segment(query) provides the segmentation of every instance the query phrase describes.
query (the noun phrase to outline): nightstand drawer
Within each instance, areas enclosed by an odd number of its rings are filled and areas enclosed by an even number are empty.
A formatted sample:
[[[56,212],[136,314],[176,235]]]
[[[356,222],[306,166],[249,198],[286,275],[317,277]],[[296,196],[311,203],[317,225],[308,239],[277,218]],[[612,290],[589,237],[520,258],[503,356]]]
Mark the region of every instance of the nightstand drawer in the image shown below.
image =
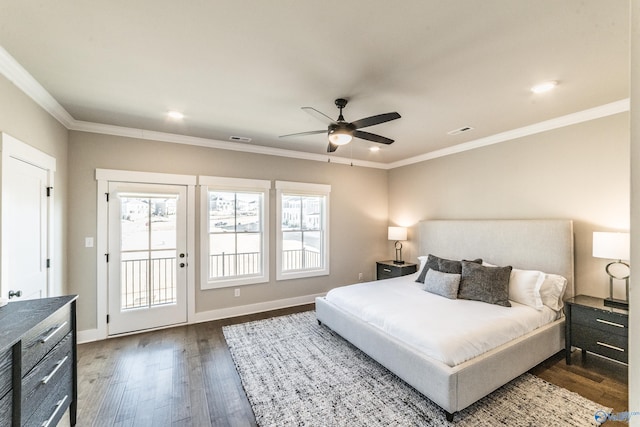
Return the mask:
[[[611,334],[607,332],[578,324],[574,324],[572,328],[571,345],[578,347],[584,350],[626,363],[628,362],[628,341],[625,335]]]
[[[598,310],[577,305],[572,306],[572,319],[573,323],[602,331],[609,334],[623,335],[626,337],[628,334],[628,316],[610,312]]]
[[[377,279],[384,279],[396,277],[400,277],[400,269],[390,266],[383,264],[378,264],[377,267]]]

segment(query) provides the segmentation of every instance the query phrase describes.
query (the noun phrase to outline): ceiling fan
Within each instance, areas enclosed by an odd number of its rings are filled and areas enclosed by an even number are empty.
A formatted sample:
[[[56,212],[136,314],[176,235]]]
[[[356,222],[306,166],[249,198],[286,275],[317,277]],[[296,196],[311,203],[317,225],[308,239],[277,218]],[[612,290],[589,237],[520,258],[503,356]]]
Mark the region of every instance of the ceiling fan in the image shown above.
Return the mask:
[[[397,119],[401,117],[399,113],[395,112],[376,115],[361,119],[350,123],[345,121],[342,112],[343,108],[347,106],[348,100],[343,98],[339,98],[335,100],[335,104],[340,111],[338,119],[334,120],[323,113],[311,107],[301,107],[304,111],[324,122],[329,126],[326,130],[321,130],[282,135],[280,137],[300,136],[327,133],[329,141],[327,152],[334,152],[341,145],[348,144],[354,137],[384,144],[392,144],[394,140],[375,134],[359,130],[359,129],[375,125]]]

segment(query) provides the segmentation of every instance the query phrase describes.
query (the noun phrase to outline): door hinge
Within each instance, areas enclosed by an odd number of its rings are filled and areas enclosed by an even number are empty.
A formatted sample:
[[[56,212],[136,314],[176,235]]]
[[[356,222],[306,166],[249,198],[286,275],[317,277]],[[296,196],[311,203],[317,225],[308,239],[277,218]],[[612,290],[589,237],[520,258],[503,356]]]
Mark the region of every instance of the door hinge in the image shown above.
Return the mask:
[[[52,260],[48,259],[46,261],[46,268],[50,268],[50,261]]]
[[[106,202],[109,202],[109,193],[107,192],[106,194],[105,192]]]
[[[107,264],[109,261],[109,254],[107,253],[105,254],[106,260]]]
[[[49,197],[51,196],[51,192],[53,189],[53,187],[46,187],[46,196]]]
[[[109,323],[110,319],[109,314],[108,316],[107,314],[106,319],[107,325]]]

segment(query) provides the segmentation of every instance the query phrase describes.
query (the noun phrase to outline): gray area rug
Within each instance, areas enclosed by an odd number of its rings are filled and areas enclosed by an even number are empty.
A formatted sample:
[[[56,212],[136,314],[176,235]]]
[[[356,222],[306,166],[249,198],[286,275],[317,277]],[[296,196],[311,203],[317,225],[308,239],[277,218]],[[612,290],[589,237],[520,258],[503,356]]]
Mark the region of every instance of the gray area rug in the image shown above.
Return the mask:
[[[379,364],[326,327],[317,324],[314,311],[224,327],[223,331],[257,421],[260,426],[490,426],[575,426],[598,425],[593,415],[599,410],[610,410],[567,390],[549,383],[530,374],[524,374],[456,415],[453,423],[446,422],[444,411]]]

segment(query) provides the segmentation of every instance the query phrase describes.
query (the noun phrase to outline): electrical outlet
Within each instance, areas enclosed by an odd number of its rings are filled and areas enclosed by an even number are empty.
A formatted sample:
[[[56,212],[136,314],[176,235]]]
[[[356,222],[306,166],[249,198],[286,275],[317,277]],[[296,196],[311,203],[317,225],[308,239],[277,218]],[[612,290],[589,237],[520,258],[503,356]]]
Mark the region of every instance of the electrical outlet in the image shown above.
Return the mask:
[[[361,283],[364,279],[363,278],[363,273],[359,273],[358,275],[358,279]]]
[[[238,288],[237,287],[234,291],[234,297],[239,297],[240,295],[240,289]]]

